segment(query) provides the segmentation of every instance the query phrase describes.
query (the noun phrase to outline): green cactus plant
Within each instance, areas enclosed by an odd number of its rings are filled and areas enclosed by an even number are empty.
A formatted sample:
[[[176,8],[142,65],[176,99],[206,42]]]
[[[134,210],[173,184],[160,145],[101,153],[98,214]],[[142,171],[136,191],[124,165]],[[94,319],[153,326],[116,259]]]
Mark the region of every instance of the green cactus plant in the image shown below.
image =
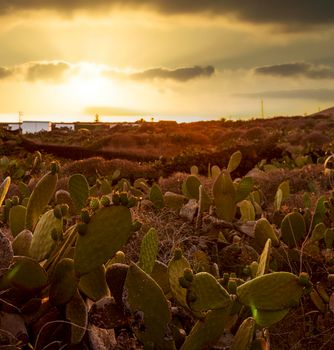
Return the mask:
[[[189,287],[187,289],[187,302],[192,311],[199,312],[205,312],[209,310],[219,309],[228,307],[231,302],[231,298],[229,294],[219,283],[215,277],[210,274],[206,272],[200,272],[194,275]]]
[[[234,337],[233,342],[231,348],[231,350],[250,350],[251,348],[255,333],[256,322],[255,322],[254,318],[250,317],[248,317],[243,321]]]
[[[195,175],[189,175],[184,181],[182,185],[182,191],[184,195],[190,199],[199,199],[199,188],[201,184],[201,183],[197,176]]]
[[[50,302],[54,305],[62,305],[68,303],[76,292],[79,281],[75,274],[74,265],[73,259],[63,258],[56,266],[51,282],[50,287],[49,296]]]
[[[247,200],[242,200],[242,201],[238,203],[238,207],[240,208],[241,218],[242,221],[254,221],[255,219],[255,215],[256,215],[254,207],[251,201]]]
[[[142,269],[148,274],[151,274],[152,271],[157,257],[158,249],[158,238],[156,230],[152,227],[144,236],[141,245],[139,259],[138,266]]]
[[[236,169],[237,169],[241,162],[242,158],[242,153],[239,151],[235,151],[231,156],[228,163],[227,170],[230,173]]]
[[[89,193],[89,186],[87,180],[85,176],[81,174],[73,174],[69,179],[68,186],[70,195],[77,212],[78,212],[84,207],[85,207],[87,200],[90,194]]]
[[[138,328],[134,328],[137,338],[146,346],[150,346],[155,349],[159,350],[176,349],[174,342],[168,331],[168,325],[171,321],[171,315],[168,303],[160,286],[147,274],[135,264],[131,262],[127,275],[124,287],[124,295],[126,300],[126,304],[133,315],[137,315]]]
[[[165,205],[167,207],[176,210],[180,210],[185,203],[186,199],[186,198],[184,195],[178,194],[171,192],[167,191],[163,196]]]
[[[14,262],[2,277],[0,284],[0,289],[6,289],[12,287],[24,291],[28,293],[36,293],[42,290],[47,284],[47,276],[46,272],[40,265],[37,261],[28,257],[21,256],[15,258]]]
[[[164,197],[159,186],[157,184],[153,184],[149,192],[149,198],[155,206],[157,208],[161,209],[164,205]]]
[[[216,165],[215,165],[211,167],[211,176],[214,181],[216,180],[221,173],[221,169]]]
[[[168,265],[168,271],[169,281],[171,292],[176,301],[183,307],[188,308],[187,301],[187,290],[180,286],[179,280],[184,274],[184,270],[191,267],[188,261],[182,254],[181,249],[175,250],[173,258],[170,261]]]
[[[281,231],[282,239],[290,248],[298,246],[298,245],[305,236],[306,234],[306,227],[305,222],[303,216],[297,212],[293,212],[286,215],[283,219],[281,223]]]
[[[267,273],[269,267],[271,248],[271,240],[269,237],[259,258],[258,269],[257,267],[256,277],[264,275],[266,273]]]
[[[95,212],[87,226],[86,235],[79,235],[76,243],[74,257],[74,262],[76,273],[80,276],[90,272],[105,263],[114,256],[117,251],[125,244],[134,232],[132,228],[132,222],[130,210],[123,206],[112,206],[102,208]]]
[[[280,244],[279,240],[275,232],[273,227],[266,218],[260,218],[256,223],[254,231],[254,237],[257,245],[262,249],[263,249],[267,241],[267,239],[270,239],[274,247],[278,247]]]
[[[30,247],[32,240],[33,236],[31,232],[31,231],[24,229],[26,230],[23,230],[16,236],[12,242],[12,246],[14,253],[14,255],[23,256],[29,256]]]
[[[106,271],[106,282],[109,288],[111,295],[113,296],[115,300],[118,305],[122,305],[123,303],[122,301],[123,289],[127,274],[129,267],[128,265],[121,263],[115,263],[108,266],[108,267]]]
[[[62,234],[63,225],[63,221],[61,217],[57,218],[54,213],[54,210],[49,210],[41,216],[36,226],[34,231],[29,253],[30,256],[38,261],[41,261],[48,257],[52,250],[56,245],[57,243],[53,235],[55,232],[58,237]]]
[[[51,171],[41,178],[34,189],[29,199],[27,206],[25,224],[26,228],[33,232],[34,229],[38,221],[40,216],[50,201],[55,191],[56,186],[58,178],[57,172]]]
[[[224,329],[227,328],[228,323],[231,319],[230,313],[231,307],[224,308],[208,311],[204,319],[198,320],[193,327],[190,332],[185,341],[179,350],[198,350],[209,349],[217,343],[220,338],[224,333]]]
[[[237,185],[236,192],[236,202],[239,202],[247,198],[253,190],[254,183],[252,178],[250,177],[243,177]]]
[[[78,286],[79,290],[89,298],[94,301],[96,301],[104,297],[109,295],[109,291],[108,286],[106,282],[106,270],[103,264],[101,266],[87,274],[81,276]]]
[[[301,297],[303,294],[303,287],[299,282],[299,278],[293,274],[288,272],[273,272],[273,273],[262,275],[244,283],[237,288],[237,295],[240,302],[252,308],[271,311],[277,311],[297,306]]]
[[[213,189],[214,202],[216,207],[216,213],[219,218],[228,221],[233,221],[236,213],[236,194],[234,186],[231,178],[229,173],[224,169],[214,182]]]
[[[21,205],[16,205],[11,208],[9,212],[9,224],[11,232],[14,238],[15,237],[25,228],[26,207],[25,207]]]
[[[86,305],[83,299],[78,291],[76,291],[73,296],[70,300],[66,305],[66,317],[71,323],[71,344],[79,344],[82,340],[86,332],[88,324],[88,313]]]
[[[5,180],[1,183],[0,188],[0,206],[1,206],[6,196],[10,186],[11,182],[11,178],[9,176],[4,179]]]

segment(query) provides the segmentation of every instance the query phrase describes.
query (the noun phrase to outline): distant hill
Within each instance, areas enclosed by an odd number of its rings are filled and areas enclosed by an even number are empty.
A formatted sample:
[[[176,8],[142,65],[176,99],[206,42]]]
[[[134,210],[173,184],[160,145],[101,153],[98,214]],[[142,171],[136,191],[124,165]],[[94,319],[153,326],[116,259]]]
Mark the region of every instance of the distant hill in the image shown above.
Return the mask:
[[[330,107],[332,108],[325,109],[316,113],[310,115],[313,116],[320,115],[324,115],[332,117],[334,117],[334,107]]]

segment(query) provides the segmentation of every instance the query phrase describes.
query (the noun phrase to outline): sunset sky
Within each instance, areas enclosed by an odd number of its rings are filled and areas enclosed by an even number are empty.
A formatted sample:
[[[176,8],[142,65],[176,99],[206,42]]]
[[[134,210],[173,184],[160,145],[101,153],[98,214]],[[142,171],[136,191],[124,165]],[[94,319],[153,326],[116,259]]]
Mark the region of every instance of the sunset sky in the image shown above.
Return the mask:
[[[334,0],[293,0],[133,0],[0,0],[0,118],[23,111],[25,118],[52,115],[62,120],[79,115],[151,115],[161,118],[170,116],[197,117],[209,119],[224,117],[252,117],[260,115],[260,100],[264,100],[265,115],[288,115],[310,113],[334,106]]]

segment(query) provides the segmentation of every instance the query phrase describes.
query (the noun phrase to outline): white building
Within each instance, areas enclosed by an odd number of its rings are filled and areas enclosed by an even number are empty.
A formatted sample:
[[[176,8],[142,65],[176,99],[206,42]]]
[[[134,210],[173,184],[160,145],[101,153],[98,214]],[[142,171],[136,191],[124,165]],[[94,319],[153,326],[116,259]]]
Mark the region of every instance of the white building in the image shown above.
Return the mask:
[[[45,121],[23,121],[21,126],[23,135],[24,134],[27,133],[36,133],[44,130],[45,131],[51,131],[51,122]]]

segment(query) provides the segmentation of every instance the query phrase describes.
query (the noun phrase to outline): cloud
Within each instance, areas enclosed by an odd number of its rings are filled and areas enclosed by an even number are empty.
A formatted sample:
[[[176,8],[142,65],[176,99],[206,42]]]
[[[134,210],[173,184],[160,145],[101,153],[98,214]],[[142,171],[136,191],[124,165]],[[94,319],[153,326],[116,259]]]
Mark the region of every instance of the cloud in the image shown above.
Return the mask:
[[[28,66],[25,77],[27,81],[31,81],[32,82],[41,80],[46,81],[61,82],[65,78],[65,74],[72,68],[68,63],[62,62],[37,62],[35,63],[30,63]]]
[[[132,73],[123,73],[112,71],[106,71],[105,76],[122,78],[140,81],[149,80],[172,80],[181,82],[185,82],[194,79],[202,77],[211,77],[215,72],[215,67],[208,65],[210,66],[201,66],[183,67],[172,69],[163,68],[161,67],[148,69]]]
[[[254,0],[250,1],[240,0],[162,0],[92,0],[78,0],[74,1],[56,0],[17,0],[15,1],[3,1],[0,5],[0,14],[12,14],[22,10],[54,10],[68,15],[78,10],[101,11],[118,8],[134,9],[147,8],[164,15],[181,14],[186,14],[190,15],[194,14],[216,16],[231,16],[247,22],[260,23],[271,23],[303,29],[314,25],[333,24],[334,20],[334,2],[331,0],[323,0],[319,1],[309,0],[296,0],[292,1],[288,0]]]
[[[297,76],[304,77],[314,79],[334,79],[334,69],[330,67],[322,65],[314,65],[309,63],[303,62],[297,62],[295,63],[290,63],[259,67],[255,69],[255,73],[257,74],[274,76],[283,77],[299,77]]]
[[[234,94],[233,97],[252,98],[260,99],[262,98],[285,99],[310,99],[320,101],[327,101],[334,102],[334,89],[295,89],[293,90],[283,90],[265,91],[252,93],[248,93]]]
[[[93,115],[97,114],[101,115],[110,116],[131,116],[147,114],[141,111],[137,111],[120,107],[108,106],[87,106],[83,111],[84,114],[88,114]]]
[[[42,61],[40,62],[30,62],[10,67],[0,67],[0,80],[15,78],[16,79],[30,82],[43,81],[47,81],[55,83],[63,82],[66,77],[66,74],[72,70],[72,66],[66,62],[56,61],[46,62]]]
[[[14,73],[13,69],[10,69],[6,67],[1,67],[0,65],[0,80],[6,79],[12,76]]]

